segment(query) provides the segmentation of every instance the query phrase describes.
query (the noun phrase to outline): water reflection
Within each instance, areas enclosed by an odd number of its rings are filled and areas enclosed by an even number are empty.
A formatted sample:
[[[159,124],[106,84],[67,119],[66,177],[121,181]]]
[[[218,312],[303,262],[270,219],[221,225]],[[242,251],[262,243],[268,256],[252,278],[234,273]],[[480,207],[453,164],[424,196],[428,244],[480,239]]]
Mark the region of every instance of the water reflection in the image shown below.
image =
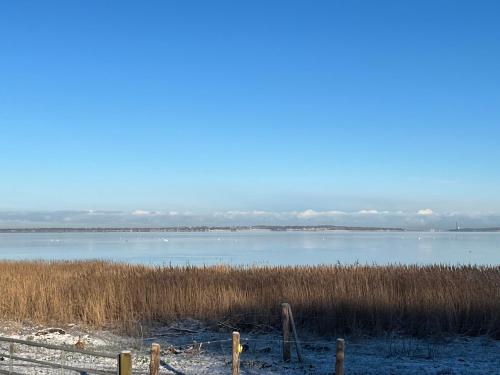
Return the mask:
[[[195,265],[224,263],[233,264],[285,265],[292,264],[328,264],[337,263],[350,264],[358,262],[364,264],[412,263],[423,264],[439,263],[452,264],[500,264],[500,233],[422,233],[412,232],[396,233],[374,232],[271,232],[248,231],[244,232],[176,233],[52,233],[0,234],[0,259],[104,259],[137,263],[161,265],[167,264],[180,265],[190,264]]]

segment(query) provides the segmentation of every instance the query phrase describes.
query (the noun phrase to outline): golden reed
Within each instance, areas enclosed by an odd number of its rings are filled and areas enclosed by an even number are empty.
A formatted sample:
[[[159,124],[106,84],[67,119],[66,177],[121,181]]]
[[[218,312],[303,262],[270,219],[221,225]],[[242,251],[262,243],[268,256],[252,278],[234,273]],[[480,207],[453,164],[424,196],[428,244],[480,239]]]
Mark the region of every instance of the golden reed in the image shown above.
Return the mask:
[[[132,321],[151,322],[166,322],[187,317],[213,322],[223,319],[235,325],[258,324],[279,325],[279,304],[286,301],[291,304],[298,324],[323,333],[345,333],[354,332],[377,333],[393,330],[417,335],[443,333],[500,335],[500,266],[447,266],[443,265],[421,266],[358,266],[235,267],[227,266],[187,267],[154,267],[113,263],[100,261],[68,262],[25,262],[3,261],[0,265],[0,316],[2,320],[29,321],[35,323],[83,323],[98,327],[109,326],[121,327]]]

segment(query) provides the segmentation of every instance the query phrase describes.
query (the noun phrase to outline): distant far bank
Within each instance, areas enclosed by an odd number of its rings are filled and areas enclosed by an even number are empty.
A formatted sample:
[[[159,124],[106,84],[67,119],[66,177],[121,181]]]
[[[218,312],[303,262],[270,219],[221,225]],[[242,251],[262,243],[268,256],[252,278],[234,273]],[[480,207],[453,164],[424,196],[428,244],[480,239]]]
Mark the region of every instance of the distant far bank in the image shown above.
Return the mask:
[[[190,226],[168,227],[76,227],[72,228],[66,227],[13,228],[0,228],[0,233],[93,233],[97,233],[134,232],[138,233],[151,232],[203,232],[226,231],[232,232],[247,231],[271,231],[275,232],[294,231],[368,231],[391,232],[457,232],[500,232],[500,227],[474,228],[469,228],[434,230],[415,230],[393,227],[369,227],[347,226],[320,225],[312,226],[280,226],[259,225],[255,226]]]
[[[258,225],[256,226],[189,226],[167,227],[80,227],[70,228],[62,227],[16,228],[0,228],[0,233],[45,233],[88,232],[92,233],[121,232],[200,232],[227,231],[232,232],[245,231],[273,231],[277,232],[284,231],[376,231],[399,232],[404,232],[408,230],[402,228],[384,227],[368,227],[346,226],[321,225],[315,226],[280,226]]]
[[[490,227],[488,228],[468,228],[452,229],[448,231],[452,232],[500,232],[500,227]]]

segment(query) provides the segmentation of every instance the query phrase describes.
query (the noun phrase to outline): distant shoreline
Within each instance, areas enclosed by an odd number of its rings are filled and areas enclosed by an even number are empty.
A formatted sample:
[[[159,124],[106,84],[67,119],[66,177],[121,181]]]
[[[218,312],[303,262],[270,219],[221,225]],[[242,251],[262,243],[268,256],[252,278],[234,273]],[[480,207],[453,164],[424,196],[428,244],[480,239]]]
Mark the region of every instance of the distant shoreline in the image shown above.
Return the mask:
[[[126,232],[136,232],[140,233],[149,232],[204,232],[225,231],[230,232],[253,231],[269,231],[273,232],[296,231],[309,231],[313,232],[320,231],[372,231],[395,232],[403,232],[408,231],[402,228],[380,227],[369,227],[337,226],[326,225],[316,226],[274,226],[258,225],[256,226],[190,226],[168,227],[90,227],[84,228],[80,227],[70,228],[59,227],[17,228],[0,228],[0,233],[103,233]]]
[[[491,227],[489,228],[470,228],[454,229],[448,230],[451,232],[500,232],[500,227]]]
[[[255,226],[190,226],[168,227],[76,227],[72,228],[58,227],[14,228],[0,228],[0,234],[7,233],[112,233],[127,232],[138,233],[157,232],[162,233],[183,232],[187,233],[192,232],[232,232],[255,231],[284,232],[294,232],[303,231],[307,232],[330,231],[353,231],[376,232],[477,232],[500,232],[500,227],[482,228],[446,229],[440,230],[415,230],[391,227],[367,227],[345,226],[320,225],[316,226],[276,226],[259,225]]]

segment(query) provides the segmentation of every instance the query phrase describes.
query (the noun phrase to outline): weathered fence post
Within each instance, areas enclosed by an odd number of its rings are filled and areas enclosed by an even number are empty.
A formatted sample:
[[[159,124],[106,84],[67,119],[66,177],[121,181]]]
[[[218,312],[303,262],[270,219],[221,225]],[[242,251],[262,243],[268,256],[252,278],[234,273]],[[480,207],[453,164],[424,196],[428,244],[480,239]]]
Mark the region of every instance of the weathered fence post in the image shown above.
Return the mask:
[[[14,343],[10,343],[9,346],[9,357],[10,355],[9,364],[9,373],[12,373],[13,371],[13,363],[14,347]]]
[[[337,339],[336,344],[336,360],[335,371],[335,375],[344,375],[344,358],[345,354],[344,353],[345,347],[345,343],[344,339]]]
[[[62,351],[61,354],[61,363],[60,374],[63,375],[64,373],[64,367],[66,364],[66,356],[64,351]]]
[[[291,307],[288,303],[287,305],[288,305],[290,321],[291,323],[292,330],[294,337],[295,346],[297,355],[299,362],[303,362],[301,347],[296,329],[296,328]]]
[[[118,374],[121,375],[132,375],[132,361],[131,352],[129,351],[122,351],[118,356]]]
[[[289,313],[290,311],[288,303],[282,303],[282,318],[283,340],[283,360],[288,363],[291,359],[291,344],[289,339],[290,333],[290,317]]]
[[[239,375],[240,373],[240,365],[239,361],[240,349],[240,336],[239,332],[233,332],[232,335],[232,375]]]
[[[160,345],[154,342],[151,346],[150,361],[150,375],[158,375],[159,373],[160,359]]]

